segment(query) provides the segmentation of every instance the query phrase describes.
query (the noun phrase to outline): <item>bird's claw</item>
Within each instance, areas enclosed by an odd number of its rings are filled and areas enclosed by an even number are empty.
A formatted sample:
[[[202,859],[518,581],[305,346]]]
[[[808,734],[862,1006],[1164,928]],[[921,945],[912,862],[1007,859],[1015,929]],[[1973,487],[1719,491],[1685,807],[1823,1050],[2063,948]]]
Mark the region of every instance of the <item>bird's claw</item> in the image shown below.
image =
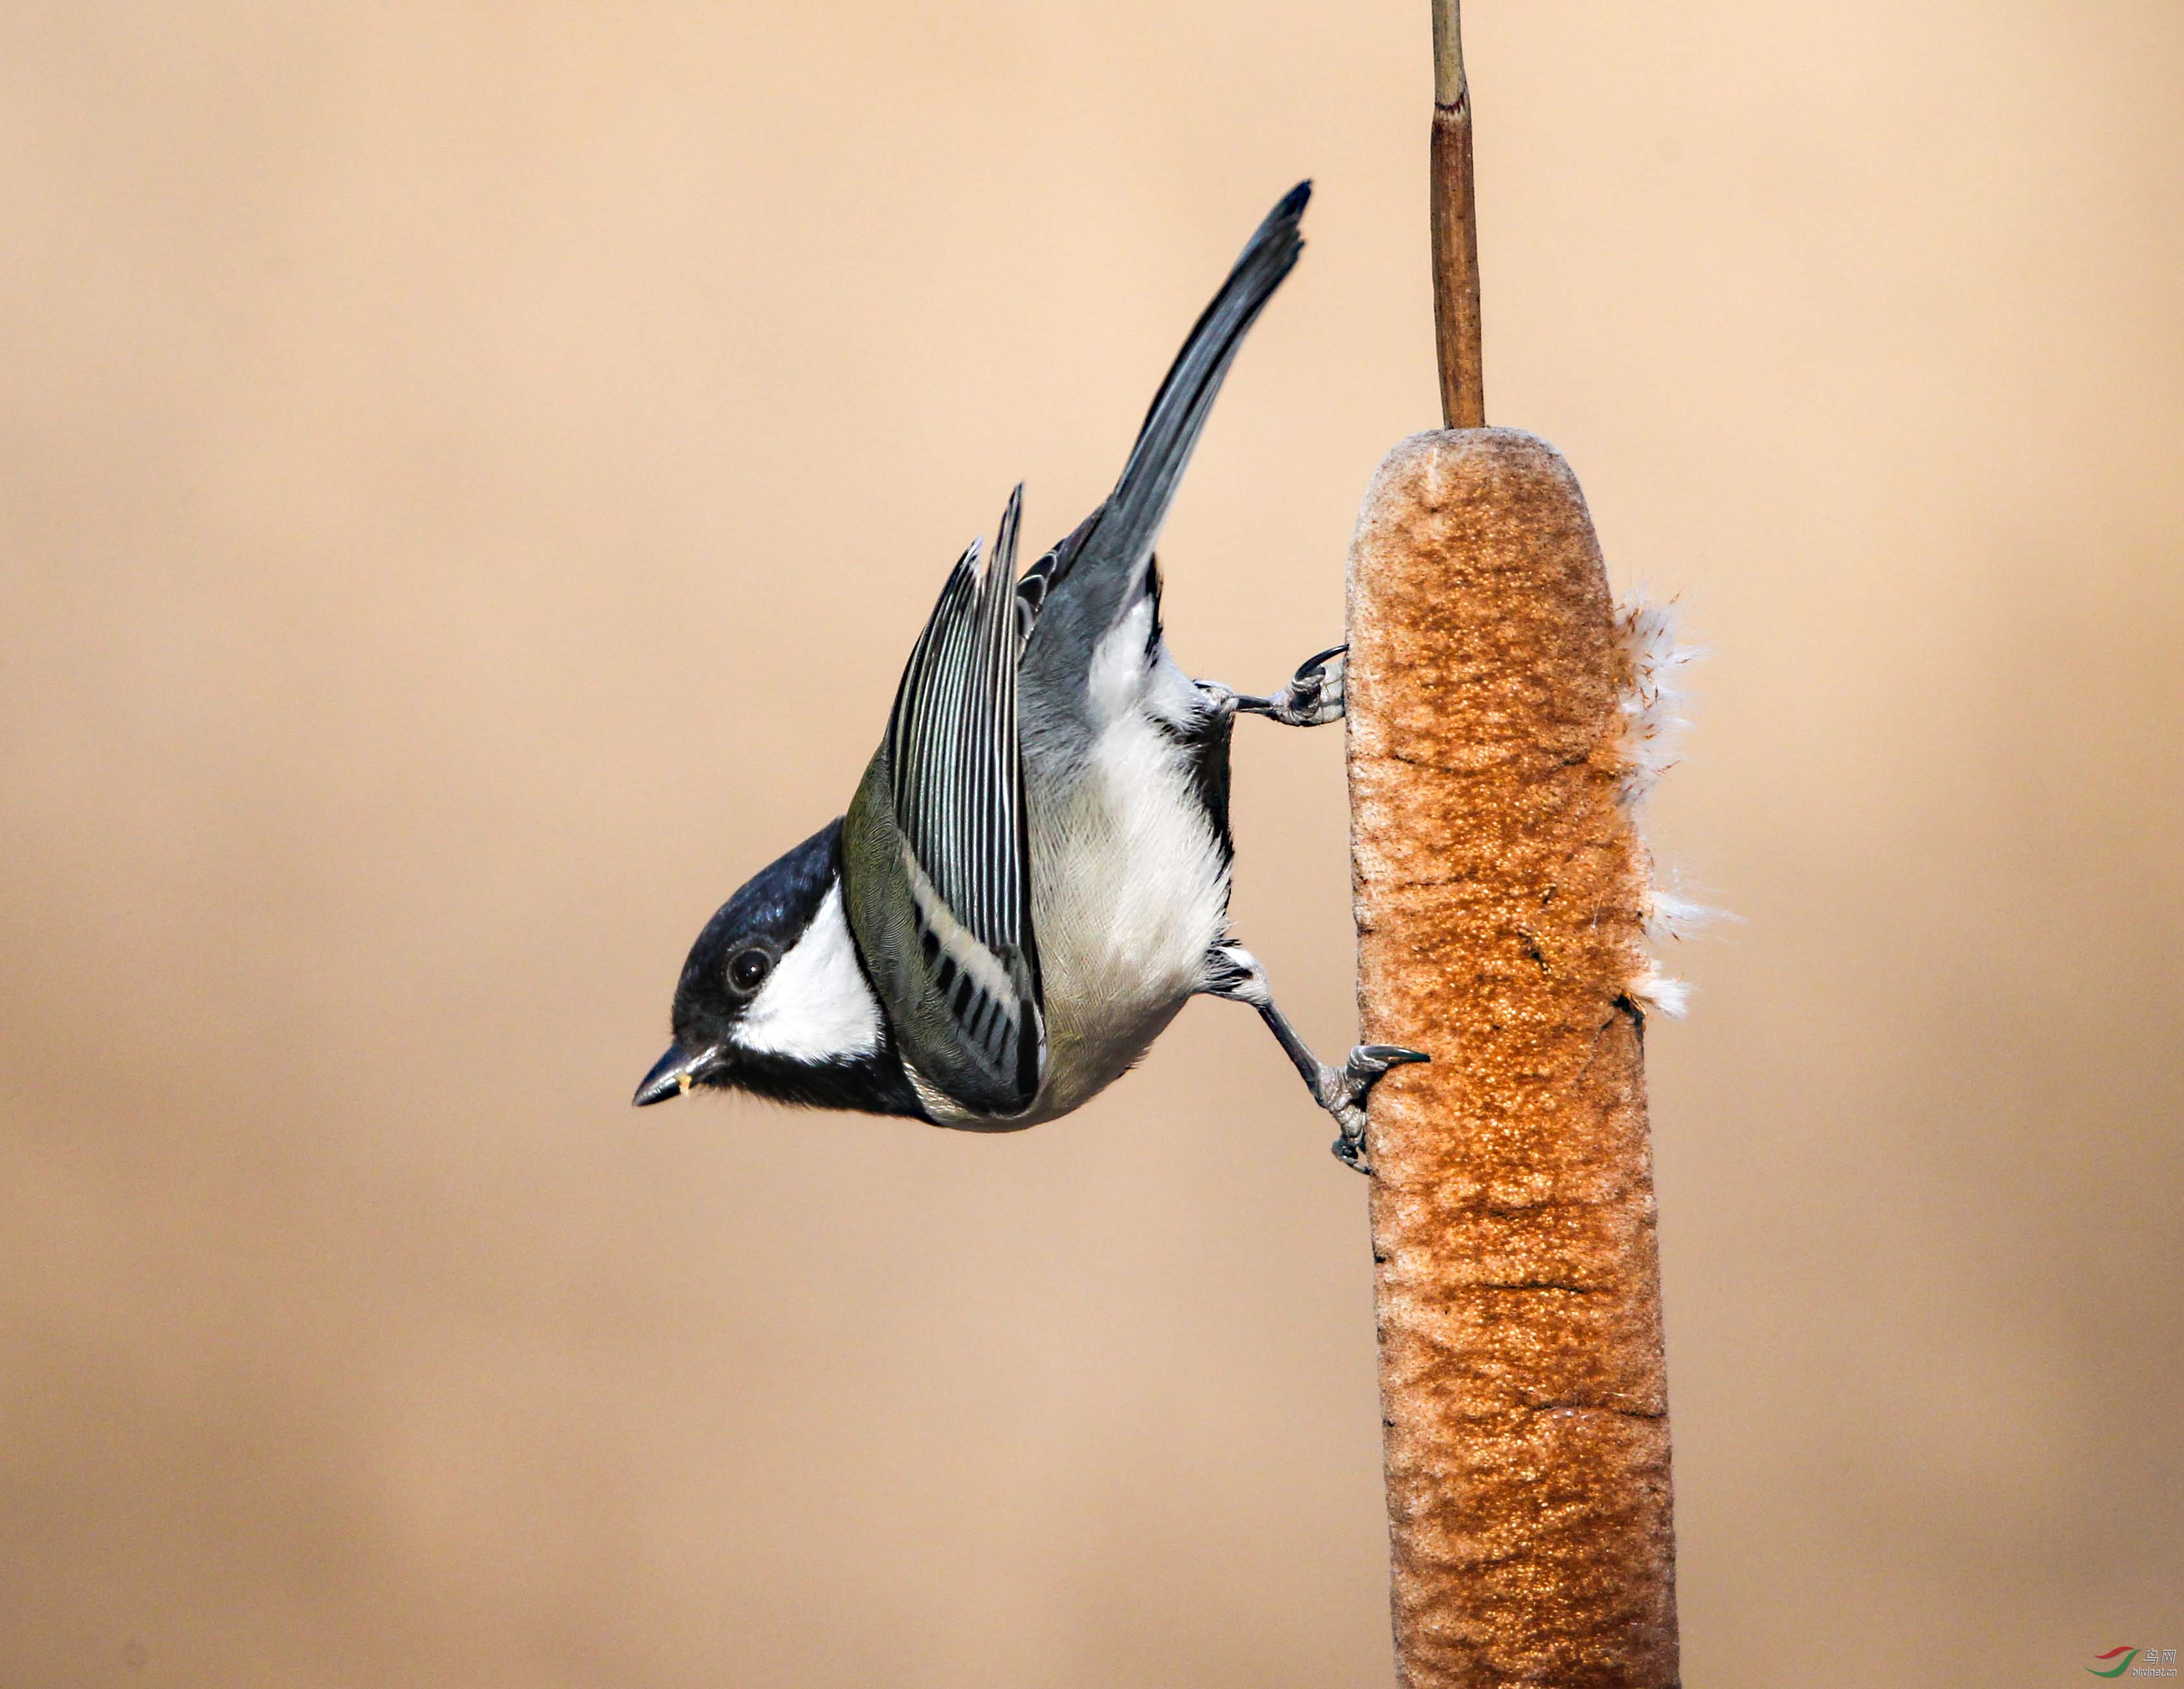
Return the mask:
[[[1320,653],[1300,665],[1279,701],[1280,719],[1297,726],[1323,725],[1342,718],[1346,707],[1346,644]]]
[[[1237,694],[1201,681],[1201,687],[1217,695],[1228,709],[1264,716],[1293,727],[1313,727],[1341,719],[1346,711],[1346,645],[1340,645],[1307,659],[1279,694],[1268,698]]]
[[[1346,1119],[1342,1122],[1342,1129],[1330,1147],[1334,1157],[1354,1171],[1369,1177],[1374,1170],[1366,1160],[1362,1123],[1361,1120],[1353,1136],[1350,1123]]]
[[[1365,1160],[1365,1140],[1368,1121],[1367,1106],[1373,1087],[1394,1067],[1430,1061],[1425,1053],[1402,1046],[1368,1045],[1354,1048],[1343,1070],[1323,1068],[1321,1087],[1323,1106],[1335,1118],[1340,1131],[1331,1149],[1336,1158],[1356,1171],[1369,1174],[1372,1170]]]

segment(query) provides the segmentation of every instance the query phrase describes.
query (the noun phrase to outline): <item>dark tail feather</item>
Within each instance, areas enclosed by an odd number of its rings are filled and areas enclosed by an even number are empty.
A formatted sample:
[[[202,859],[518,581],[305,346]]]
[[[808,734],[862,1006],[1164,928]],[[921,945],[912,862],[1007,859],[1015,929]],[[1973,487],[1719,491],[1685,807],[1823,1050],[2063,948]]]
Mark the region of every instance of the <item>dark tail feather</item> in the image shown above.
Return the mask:
[[[1299,184],[1278,203],[1251,238],[1223,284],[1192,329],[1150,407],[1134,449],[1098,522],[1097,549],[1132,566],[1150,552],[1221,384],[1244,337],[1274,292],[1295,265],[1303,247],[1299,224],[1312,189],[1309,181]]]
[[[1047,688],[1079,687],[1095,646],[1145,585],[1150,552],[1216,394],[1243,337],[1302,252],[1299,223],[1312,188],[1306,181],[1284,196],[1255,232],[1225,282],[1192,330],[1152,403],[1122,476],[1107,499],[1027,572],[1018,587],[1019,624],[1026,638],[1024,696]]]

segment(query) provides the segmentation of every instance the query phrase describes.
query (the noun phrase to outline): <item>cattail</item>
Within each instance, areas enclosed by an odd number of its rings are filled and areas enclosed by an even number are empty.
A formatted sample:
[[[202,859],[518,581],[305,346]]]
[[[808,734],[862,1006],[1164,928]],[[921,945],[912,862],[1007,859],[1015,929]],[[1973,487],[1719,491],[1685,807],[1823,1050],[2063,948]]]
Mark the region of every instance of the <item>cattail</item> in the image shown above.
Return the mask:
[[[1676,1006],[1645,945],[1661,916],[1633,811],[1665,761],[1677,650],[1661,611],[1617,613],[1581,490],[1561,455],[1531,434],[1483,426],[1468,125],[1454,0],[1436,17],[1435,248],[1446,429],[1403,441],[1383,465],[1366,497],[1349,567],[1349,760],[1363,1039],[1426,1049],[1433,1063],[1398,1071],[1373,1093],[1369,1145],[1398,1680],[1413,1687],[1516,1684],[1658,1689],[1678,1682],[1669,1429],[1643,1051],[1648,1009]]]

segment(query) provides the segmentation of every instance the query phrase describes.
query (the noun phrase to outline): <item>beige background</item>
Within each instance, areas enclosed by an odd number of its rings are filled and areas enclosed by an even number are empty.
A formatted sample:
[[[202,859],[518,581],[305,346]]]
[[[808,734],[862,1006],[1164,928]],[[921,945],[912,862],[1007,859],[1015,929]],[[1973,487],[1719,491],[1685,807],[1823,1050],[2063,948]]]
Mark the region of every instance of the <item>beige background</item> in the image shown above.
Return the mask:
[[[718,1100],[632,1113],[686,943],[738,880],[844,801],[940,574],[1022,476],[1042,543],[1100,496],[1172,348],[1265,205],[1311,173],[1310,254],[1245,354],[1168,534],[1171,637],[1198,672],[1256,687],[1339,635],[1342,551],[1379,454],[1434,416],[1424,223],[1424,8],[1297,3],[168,5],[17,1],[0,10],[1,556],[0,1680],[12,1685],[1375,1685],[1387,1675],[1365,1193],[1249,1014],[1196,1005],[1137,1074],[1072,1120],[1000,1141]],[[1480,124],[1491,415],[1552,436],[1583,476],[1618,575],[1680,593],[1713,656],[1690,755],[1656,809],[1663,857],[1746,922],[1679,954],[1696,1012],[1652,1039],[1690,1681],[1711,1685],[2070,1684],[2097,1649],[2184,1642],[2184,1012],[2179,1006],[2184,591],[2184,15],[2173,3],[1477,3],[1469,26]],[[1240,734],[1238,921],[1313,1038],[1348,1042],[1350,958],[1340,735]]]

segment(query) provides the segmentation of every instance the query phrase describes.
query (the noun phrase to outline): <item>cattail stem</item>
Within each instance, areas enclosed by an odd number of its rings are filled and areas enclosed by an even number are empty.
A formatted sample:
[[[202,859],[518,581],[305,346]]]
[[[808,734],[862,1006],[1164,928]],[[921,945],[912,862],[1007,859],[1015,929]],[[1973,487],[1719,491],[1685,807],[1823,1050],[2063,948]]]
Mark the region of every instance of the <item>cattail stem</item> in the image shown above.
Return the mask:
[[[1435,108],[1430,148],[1429,187],[1437,350],[1444,423],[1449,429],[1485,426],[1482,333],[1471,106],[1461,42],[1458,0],[1434,0]]]

